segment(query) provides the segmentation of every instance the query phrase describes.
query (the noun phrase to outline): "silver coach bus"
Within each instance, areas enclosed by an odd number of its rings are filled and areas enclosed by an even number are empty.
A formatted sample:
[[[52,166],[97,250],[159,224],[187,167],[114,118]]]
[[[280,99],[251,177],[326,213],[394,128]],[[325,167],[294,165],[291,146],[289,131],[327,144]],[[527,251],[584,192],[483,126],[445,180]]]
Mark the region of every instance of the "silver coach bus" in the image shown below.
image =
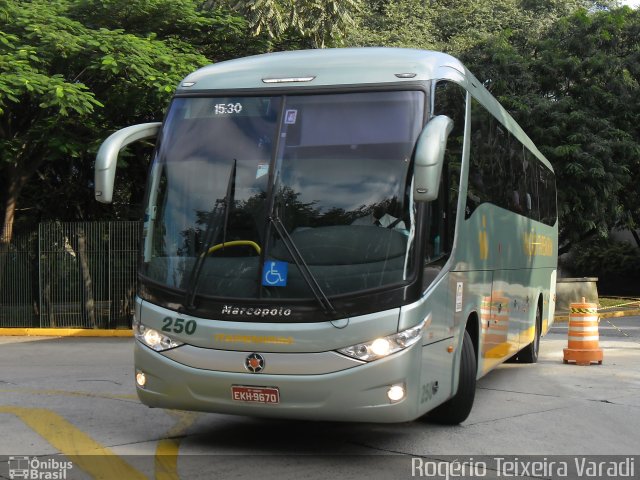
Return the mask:
[[[536,362],[540,338],[553,322],[558,235],[554,173],[551,166],[505,110],[457,59],[441,53],[406,49],[366,48],[275,53],[223,62],[197,70],[180,83],[163,122],[138,125],[119,130],[103,143],[96,161],[96,199],[111,202],[118,152],[133,141],[158,137],[147,188],[135,323],[135,370],[138,396],[147,406],[270,417],[350,421],[403,422],[425,416],[450,425],[466,420],[473,404],[476,380],[504,361]]]

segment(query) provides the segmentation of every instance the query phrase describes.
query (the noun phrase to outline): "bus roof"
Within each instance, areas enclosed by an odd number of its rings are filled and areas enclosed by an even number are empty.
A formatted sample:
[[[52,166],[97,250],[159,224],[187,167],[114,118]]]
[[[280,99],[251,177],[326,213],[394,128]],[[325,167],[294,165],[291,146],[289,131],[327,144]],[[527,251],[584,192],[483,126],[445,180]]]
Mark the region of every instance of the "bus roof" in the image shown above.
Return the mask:
[[[204,67],[186,77],[178,88],[178,92],[182,93],[192,89],[205,90],[251,89],[290,86],[295,82],[279,82],[276,80],[311,78],[298,86],[311,87],[338,86],[422,81],[447,77],[442,70],[454,69],[461,75],[465,76],[465,69],[460,61],[449,55],[437,52],[411,49],[385,48],[345,48],[343,49],[322,49],[281,52],[259,55],[222,62]],[[264,83],[270,80],[274,83]]]

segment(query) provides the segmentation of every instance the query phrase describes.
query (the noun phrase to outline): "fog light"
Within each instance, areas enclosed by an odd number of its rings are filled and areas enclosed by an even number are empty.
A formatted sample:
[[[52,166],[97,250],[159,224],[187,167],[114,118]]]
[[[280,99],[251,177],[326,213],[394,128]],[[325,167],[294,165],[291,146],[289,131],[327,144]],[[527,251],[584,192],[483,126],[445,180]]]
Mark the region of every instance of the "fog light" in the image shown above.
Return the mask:
[[[136,375],[136,382],[138,386],[143,387],[145,386],[146,382],[146,377],[144,373],[142,372],[137,372]]]
[[[405,397],[405,390],[404,385],[394,385],[389,388],[387,395],[388,397],[391,402],[397,402],[401,400]]]

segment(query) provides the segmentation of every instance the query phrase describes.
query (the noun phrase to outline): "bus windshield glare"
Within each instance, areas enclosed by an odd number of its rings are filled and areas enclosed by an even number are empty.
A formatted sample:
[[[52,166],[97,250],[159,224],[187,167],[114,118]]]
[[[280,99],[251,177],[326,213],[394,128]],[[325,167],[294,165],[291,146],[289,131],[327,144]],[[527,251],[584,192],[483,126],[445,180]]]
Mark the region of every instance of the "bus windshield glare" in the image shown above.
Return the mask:
[[[174,100],[167,115],[151,172],[145,219],[142,277],[194,297],[261,299],[312,299],[314,295],[307,273],[327,296],[345,295],[404,283],[414,264],[410,254],[416,227],[410,184],[411,155],[424,121],[425,94],[419,90],[378,92],[257,97],[181,97]],[[299,253],[299,262],[291,248]]]

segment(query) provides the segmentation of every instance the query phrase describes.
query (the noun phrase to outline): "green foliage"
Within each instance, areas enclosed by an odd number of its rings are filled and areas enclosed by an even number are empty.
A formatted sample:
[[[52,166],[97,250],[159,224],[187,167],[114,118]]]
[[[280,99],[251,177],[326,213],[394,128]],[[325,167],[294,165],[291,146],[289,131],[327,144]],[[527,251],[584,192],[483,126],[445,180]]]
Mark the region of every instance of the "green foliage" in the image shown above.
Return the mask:
[[[574,275],[584,277],[602,277],[606,280],[619,277],[640,279],[640,249],[628,243],[604,239],[580,244],[576,247],[568,266],[570,267]]]
[[[0,225],[13,221],[11,210],[19,199],[22,206],[47,217],[70,219],[89,216],[100,208],[92,199],[91,184],[93,159],[99,143],[113,130],[137,122],[159,120],[179,81],[187,74],[210,61],[202,52],[219,59],[240,53],[248,26],[244,20],[221,8],[202,10],[196,0],[147,0],[134,2],[89,0],[8,0],[0,4],[0,206]],[[119,182],[120,197],[116,201],[116,214],[126,213],[129,200],[141,190],[145,169],[125,161],[124,181]],[[58,194],[70,201],[50,202]],[[129,168],[138,175],[125,175]],[[145,160],[131,158],[134,164]]]
[[[570,16],[562,16],[562,9],[548,3],[554,10],[541,12],[550,17],[539,22],[549,26],[539,29],[530,36],[523,35],[526,19],[532,14],[539,14],[540,2],[528,2],[538,9],[521,15],[522,23],[515,22],[512,29],[485,36],[459,54],[463,61],[516,119],[554,166],[557,176],[562,251],[568,250],[573,243],[593,234],[607,235],[614,226],[632,227],[638,224],[638,194],[640,138],[638,108],[638,76],[631,73],[637,69],[639,58],[638,12],[627,9],[587,11],[579,8]]]
[[[355,16],[361,9],[361,0],[239,0],[233,5],[237,10],[243,13],[248,20],[255,36],[263,34],[276,45],[281,41],[291,42],[293,37],[298,37],[298,44],[302,47],[321,48],[341,45],[343,36],[347,30],[355,25]]]
[[[250,31],[248,21],[216,3],[205,9],[201,8],[201,2],[190,0],[105,0],[101,1],[91,0],[76,0],[68,11],[68,16],[94,29],[105,28],[111,30],[122,31],[139,37],[163,40],[170,45],[179,45],[184,42],[211,61],[221,61],[250,53],[252,49],[261,49],[265,44],[255,40],[251,44],[244,39]]]
[[[396,0],[388,2],[379,0],[367,0],[357,17],[357,27],[348,33],[347,44],[361,46],[393,46],[439,50],[458,56],[496,36],[507,36],[516,44],[525,44],[546,32],[552,23],[559,18],[570,13],[583,6],[590,6],[595,2],[584,0],[431,0]]]
[[[422,0],[400,0],[392,2],[373,1],[369,0],[366,7],[362,9],[355,26],[349,33],[345,42],[350,46],[386,46],[412,48],[436,49],[437,41],[434,31],[435,12],[431,7],[429,3]]]
[[[632,227],[639,222],[636,188],[640,180],[640,109],[636,100],[640,94],[639,76],[630,72],[637,71],[640,60],[639,12],[625,8],[609,11],[588,12],[583,10],[558,20],[544,37],[531,44],[532,52],[510,46],[487,45],[483,52],[494,60],[482,63],[497,68],[488,78],[500,78],[500,83],[491,84],[492,91],[511,111],[556,169],[561,219],[561,239],[569,245],[588,234],[606,235],[614,226]]]

